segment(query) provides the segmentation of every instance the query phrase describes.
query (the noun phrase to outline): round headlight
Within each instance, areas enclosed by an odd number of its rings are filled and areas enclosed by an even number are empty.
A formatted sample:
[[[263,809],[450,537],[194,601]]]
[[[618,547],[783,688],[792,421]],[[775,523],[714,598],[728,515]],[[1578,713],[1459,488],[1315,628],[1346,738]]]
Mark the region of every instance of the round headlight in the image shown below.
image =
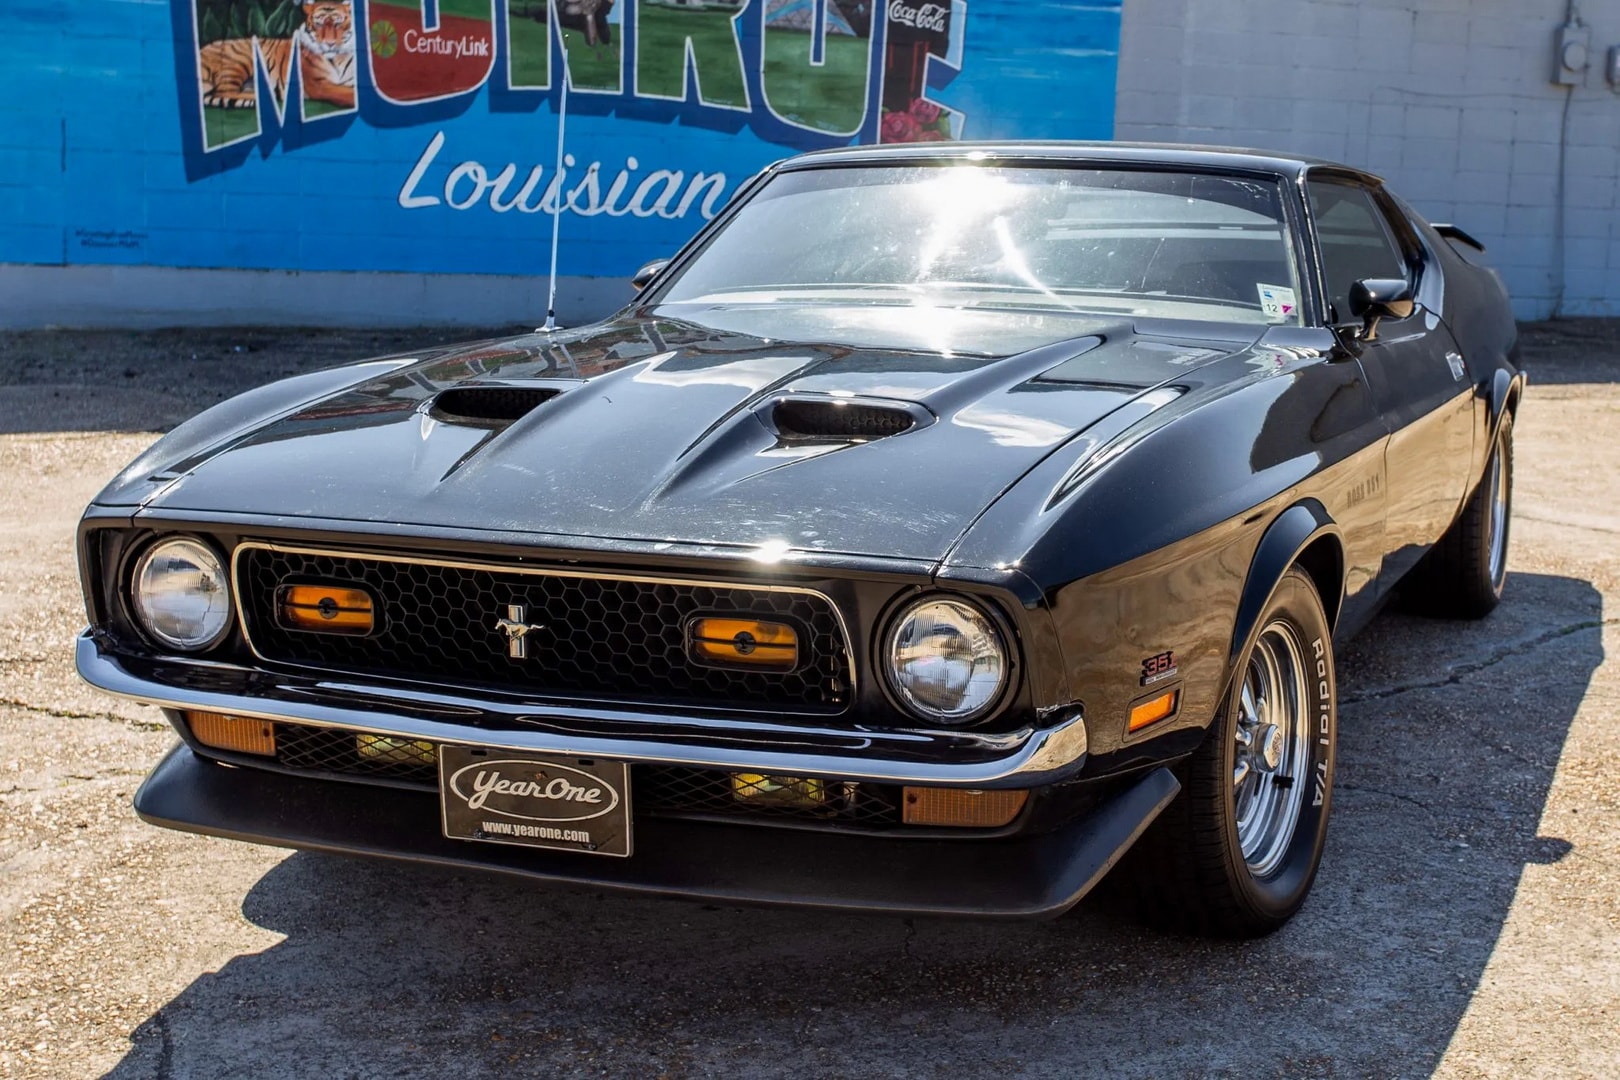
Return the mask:
[[[886,657],[892,687],[907,707],[928,720],[957,724],[977,718],[994,706],[1007,680],[1009,664],[1003,638],[990,618],[967,601],[935,597],[919,601],[902,611],[895,620],[887,638]]]
[[[230,629],[232,616],[229,590],[223,563],[211,547],[196,539],[180,538],[158,542],[144,553],[135,567],[132,585],[133,607],[142,627],[161,643],[182,651],[201,651],[218,643]]]

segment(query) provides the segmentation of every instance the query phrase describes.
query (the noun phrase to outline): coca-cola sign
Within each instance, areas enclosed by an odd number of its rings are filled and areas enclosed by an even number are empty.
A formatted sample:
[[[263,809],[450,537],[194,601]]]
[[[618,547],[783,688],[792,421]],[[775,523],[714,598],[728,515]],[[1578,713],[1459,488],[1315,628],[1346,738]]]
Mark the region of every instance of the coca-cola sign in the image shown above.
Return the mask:
[[[928,3],[917,5],[908,4],[903,0],[891,0],[888,9],[888,16],[890,23],[936,34],[945,34],[948,30],[949,8],[938,4]]]

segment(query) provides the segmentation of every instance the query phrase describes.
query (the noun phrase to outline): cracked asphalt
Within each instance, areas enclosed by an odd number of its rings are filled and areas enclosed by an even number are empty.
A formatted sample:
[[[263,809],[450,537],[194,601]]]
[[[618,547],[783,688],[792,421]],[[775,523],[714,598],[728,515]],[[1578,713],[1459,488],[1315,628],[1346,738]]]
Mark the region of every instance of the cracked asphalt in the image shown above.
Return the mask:
[[[70,644],[83,619],[70,538],[84,502],[161,430],[226,394],[278,376],[445,336],[281,331],[0,334],[0,1034],[0,1076],[801,1076],[1488,1077],[1620,1076],[1620,662],[1620,322],[1570,322],[1526,328],[1532,386],[1518,425],[1516,513],[1507,600],[1482,623],[1441,623],[1390,610],[1340,655],[1341,769],[1326,860],[1309,904],[1285,931],[1245,945],[1152,934],[1104,898],[1053,924],[998,924],[816,914],[637,900],[202,839],[145,827],[128,807],[135,786],[174,740],[156,710],[103,698],[73,676]]]

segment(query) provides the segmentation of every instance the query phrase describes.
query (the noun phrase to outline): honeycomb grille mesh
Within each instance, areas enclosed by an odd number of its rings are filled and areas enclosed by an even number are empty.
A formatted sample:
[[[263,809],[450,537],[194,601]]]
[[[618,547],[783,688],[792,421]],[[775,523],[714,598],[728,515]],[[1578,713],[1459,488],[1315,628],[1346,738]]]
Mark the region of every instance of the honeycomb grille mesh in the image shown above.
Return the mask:
[[[632,804],[636,812],[667,816],[703,816],[804,823],[863,828],[882,828],[901,825],[900,788],[886,785],[862,784],[823,778],[796,778],[798,785],[784,785],[779,778],[669,765],[632,765]],[[277,761],[284,767],[301,771],[384,779],[424,789],[437,789],[437,746],[430,742],[379,737],[347,730],[278,723],[276,730]],[[782,788],[791,786],[800,798],[789,802]]]
[[[240,552],[238,577],[247,629],[259,654],[272,661],[407,679],[489,687],[517,692],[665,703],[719,703],[832,711],[847,705],[849,660],[842,630],[830,603],[821,596],[738,587],[658,583],[635,580],[529,574],[454,566],[424,565],[373,558],[246,548]],[[685,627],[692,615],[747,613],[795,625],[801,636],[801,666],[787,674],[696,666],[686,655]],[[378,607],[377,629],[363,637],[293,631],[280,626],[274,609],[279,586],[300,583],[360,584],[371,591]],[[507,634],[496,626],[511,605],[522,605],[524,622],[539,625],[526,636],[526,657],[511,658]]]
[[[794,782],[783,784],[785,778],[674,766],[640,766],[633,768],[635,805],[651,811],[734,817],[770,818],[875,827],[900,825],[899,788],[811,777],[791,778]],[[790,788],[798,798],[788,801],[782,788]]]

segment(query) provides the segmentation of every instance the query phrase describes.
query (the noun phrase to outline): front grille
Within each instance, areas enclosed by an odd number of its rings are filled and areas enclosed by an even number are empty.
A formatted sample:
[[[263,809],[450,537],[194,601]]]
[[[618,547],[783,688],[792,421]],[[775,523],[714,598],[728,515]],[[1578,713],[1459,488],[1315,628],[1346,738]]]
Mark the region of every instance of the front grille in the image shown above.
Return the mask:
[[[763,795],[766,782],[781,778],[746,778],[737,781],[730,772],[681,766],[637,764],[631,766],[631,800],[636,812],[659,816],[703,816],[820,824],[861,828],[884,828],[901,825],[900,787],[810,777],[822,799],[816,806],[785,805],[758,798],[738,798],[739,794]],[[380,779],[429,790],[438,788],[437,747],[433,743],[375,737],[347,730],[278,723],[276,727],[276,755],[279,765],[300,771]]]
[[[302,771],[335,773],[413,782],[425,787],[437,787],[437,749],[434,744],[379,740],[352,731],[284,724],[276,726],[276,759],[284,767]],[[362,753],[361,739],[367,740]]]
[[[832,711],[846,706],[850,695],[848,648],[831,602],[817,594],[735,586],[691,584],[397,561],[377,556],[343,555],[244,546],[238,551],[237,582],[248,634],[257,652],[268,661],[405,679],[488,687],[512,692],[677,704],[716,703]],[[687,658],[685,627],[694,614],[745,614],[793,624],[801,635],[801,666],[787,673],[696,666]],[[377,628],[366,637],[292,631],[279,624],[275,609],[278,587],[295,583],[360,585],[372,592],[377,604]],[[509,656],[509,636],[496,625],[514,604],[523,607],[523,622],[539,625],[525,636],[524,658]]]
[[[714,770],[662,765],[633,767],[635,805],[648,811],[733,817],[770,818],[872,827],[898,826],[901,822],[899,788],[815,778],[801,778],[814,785],[820,797],[819,806],[773,804],[759,798],[767,782],[782,779],[745,774],[739,781],[733,774]],[[754,798],[738,797],[753,794]]]

